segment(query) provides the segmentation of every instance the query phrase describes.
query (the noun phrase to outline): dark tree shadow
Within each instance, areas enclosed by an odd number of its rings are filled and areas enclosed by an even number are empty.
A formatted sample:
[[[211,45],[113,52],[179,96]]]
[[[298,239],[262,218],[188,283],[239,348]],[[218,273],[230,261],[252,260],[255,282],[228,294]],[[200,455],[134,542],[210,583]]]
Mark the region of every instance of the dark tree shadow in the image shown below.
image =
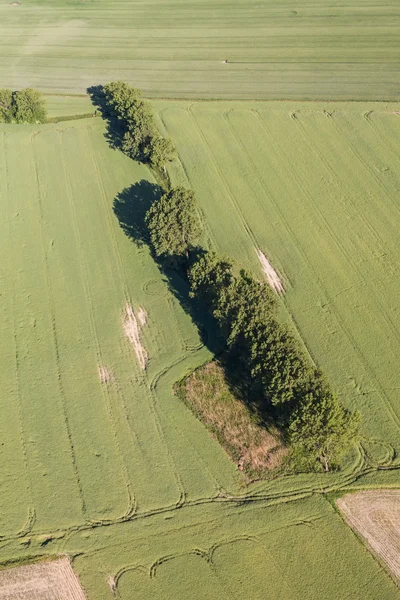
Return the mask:
[[[235,348],[228,349],[226,336],[219,326],[217,322],[201,302],[191,296],[187,272],[190,265],[198,259],[205,250],[201,247],[192,249],[188,260],[180,256],[174,256],[161,260],[153,256],[169,289],[179,302],[184,311],[188,314],[198,331],[200,338],[204,344],[218,359],[224,370],[225,378],[227,384],[232,393],[246,405],[259,423],[267,428],[272,424],[278,425],[282,423],[283,416],[281,407],[273,407],[263,394],[262,386],[249,376],[250,364],[243,357],[243,352]],[[114,212],[125,234],[139,246],[148,245],[150,250],[149,235],[145,220],[146,213],[152,204],[162,195],[163,191],[161,187],[142,179],[137,183],[121,191],[114,200]]]
[[[114,200],[113,207],[114,212],[124,233],[138,245],[149,244],[149,239],[147,227],[145,223],[145,216],[152,203],[160,197],[162,193],[162,188],[156,184],[150,182],[146,180],[142,180],[137,183],[121,191]]]
[[[125,133],[125,128],[123,124],[116,116],[112,108],[108,103],[105,95],[103,85],[88,87],[87,92],[98,114],[103,118],[107,125],[107,129],[105,135],[105,137],[111,148],[116,149],[121,149],[122,145],[123,137]]]

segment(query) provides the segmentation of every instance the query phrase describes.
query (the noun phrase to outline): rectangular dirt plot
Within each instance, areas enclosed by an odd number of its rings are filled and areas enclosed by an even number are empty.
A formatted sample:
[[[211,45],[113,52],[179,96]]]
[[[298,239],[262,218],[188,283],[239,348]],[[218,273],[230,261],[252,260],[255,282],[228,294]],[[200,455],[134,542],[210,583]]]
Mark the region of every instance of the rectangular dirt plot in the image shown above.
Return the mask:
[[[61,559],[57,560],[21,566],[0,571],[0,600],[86,600],[86,597],[77,577],[73,570],[69,559],[66,557]]]

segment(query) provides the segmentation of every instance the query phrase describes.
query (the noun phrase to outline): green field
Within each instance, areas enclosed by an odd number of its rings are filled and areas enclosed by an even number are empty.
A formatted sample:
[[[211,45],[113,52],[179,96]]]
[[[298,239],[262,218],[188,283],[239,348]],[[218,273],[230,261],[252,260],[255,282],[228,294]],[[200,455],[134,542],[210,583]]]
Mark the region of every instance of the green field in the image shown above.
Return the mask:
[[[0,3],[0,87],[20,88],[28,85],[50,92],[83,93],[89,85],[104,83],[112,79],[123,79],[144,90],[146,95],[158,97],[281,99],[347,99],[394,100],[399,98],[400,83],[398,38],[400,11],[398,4],[375,0],[362,0],[358,3],[328,2],[285,2],[238,0],[102,0],[22,0],[18,6],[8,0]]]
[[[398,242],[400,215],[398,196],[400,186],[399,153],[400,118],[395,105],[373,104],[311,104],[297,103],[156,103],[160,122],[177,144],[184,169],[177,163],[172,171],[177,182],[187,182],[197,193],[206,220],[209,245],[261,273],[255,249],[260,247],[281,275],[287,292],[283,299],[287,311],[316,362],[327,372],[334,387],[348,407],[362,412],[365,451],[377,462],[398,464],[400,448],[400,375],[396,365],[400,347],[400,331],[397,302],[400,291],[400,250]]]
[[[149,170],[107,147],[102,120],[94,118],[37,126],[2,125],[0,132],[1,272],[0,357],[3,372],[0,385],[0,443],[0,562],[70,552],[90,600],[111,599],[114,582],[122,600],[187,598],[195,585],[197,599],[266,597],[329,599],[333,597],[400,598],[397,587],[338,516],[322,492],[361,486],[398,485],[397,471],[379,472],[370,465],[389,464],[399,444],[394,389],[396,373],[384,370],[397,341],[377,307],[379,301],[394,323],[396,291],[394,232],[398,218],[395,201],[395,138],[400,122],[390,106],[367,105],[368,118],[345,104],[329,119],[320,106],[310,110],[307,105],[155,103],[158,117],[176,141],[183,161],[171,166],[172,178],[192,183],[204,214],[209,245],[228,253],[260,274],[253,247],[260,246],[283,275],[288,290],[283,301],[313,355],[330,376],[345,403],[362,409],[366,441],[348,458],[344,469],[337,473],[287,476],[246,486],[240,472],[209,433],[172,392],[173,383],[212,356],[202,345],[198,331],[168,287],[146,247],[137,247],[124,233],[116,216],[128,206],[139,213],[152,193],[153,179]],[[149,314],[140,334],[150,359],[143,371],[122,325],[126,303]],[[372,349],[368,347],[368,317],[382,362],[373,370]],[[351,187],[343,189],[347,168],[352,172]],[[357,219],[355,202],[363,203],[364,210]],[[62,105],[56,102],[54,114],[63,115]],[[332,227],[342,230],[340,246]],[[107,371],[108,383],[103,383],[100,369]],[[311,169],[313,152],[318,160]],[[279,130],[281,145],[274,139]]]

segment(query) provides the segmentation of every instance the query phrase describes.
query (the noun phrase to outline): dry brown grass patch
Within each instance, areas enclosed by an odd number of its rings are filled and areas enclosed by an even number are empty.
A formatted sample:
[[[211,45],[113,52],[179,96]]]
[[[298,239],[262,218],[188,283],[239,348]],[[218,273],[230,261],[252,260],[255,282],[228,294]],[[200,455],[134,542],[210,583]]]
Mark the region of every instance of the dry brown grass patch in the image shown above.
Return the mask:
[[[200,419],[213,433],[224,448],[237,464],[239,469],[251,478],[256,478],[280,466],[288,451],[284,445],[278,430],[274,428],[267,429],[258,423],[245,405],[235,397],[227,384],[222,367],[218,363],[212,362],[194,372],[186,379],[184,392],[186,402]]]
[[[256,248],[256,252],[264,273],[267,279],[269,285],[278,295],[284,293],[284,287],[282,282],[278,274],[262,251]]]
[[[139,309],[138,314],[138,318],[136,318],[133,308],[129,303],[126,303],[123,321],[123,325],[125,333],[133,347],[138,361],[141,368],[145,370],[148,359],[148,355],[147,351],[142,343],[141,336],[141,326],[144,326],[147,320],[147,314],[143,309]]]
[[[98,367],[98,372],[101,384],[107,384],[111,382],[112,380],[112,376],[111,372],[104,366],[102,365]]]

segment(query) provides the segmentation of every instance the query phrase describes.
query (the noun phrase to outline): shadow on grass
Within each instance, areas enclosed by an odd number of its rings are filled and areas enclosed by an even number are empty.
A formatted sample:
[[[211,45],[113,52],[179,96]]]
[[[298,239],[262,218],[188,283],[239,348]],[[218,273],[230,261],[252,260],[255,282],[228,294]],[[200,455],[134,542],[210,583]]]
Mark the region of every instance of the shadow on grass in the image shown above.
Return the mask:
[[[196,327],[203,344],[216,356],[223,367],[227,385],[234,395],[246,405],[260,424],[266,427],[280,423],[283,416],[279,411],[266,401],[262,391],[262,387],[249,377],[250,365],[243,360],[243,355],[235,348],[228,350],[226,339],[217,322],[200,302],[190,296],[190,289],[187,273],[188,267],[207,251],[200,247],[191,250],[189,261],[183,256],[174,256],[161,260],[153,256],[170,291],[176,297],[184,311],[188,314]],[[140,247],[147,244],[151,250],[149,234],[145,221],[145,216],[152,203],[162,196],[163,191],[161,187],[145,180],[141,181],[121,191],[114,200],[114,212],[125,235]]]
[[[107,125],[105,137],[111,148],[116,149],[121,149],[122,145],[123,137],[125,133],[125,128],[122,122],[115,116],[114,112],[107,102],[103,86],[99,85],[87,88],[87,92],[97,113],[99,113]]]

